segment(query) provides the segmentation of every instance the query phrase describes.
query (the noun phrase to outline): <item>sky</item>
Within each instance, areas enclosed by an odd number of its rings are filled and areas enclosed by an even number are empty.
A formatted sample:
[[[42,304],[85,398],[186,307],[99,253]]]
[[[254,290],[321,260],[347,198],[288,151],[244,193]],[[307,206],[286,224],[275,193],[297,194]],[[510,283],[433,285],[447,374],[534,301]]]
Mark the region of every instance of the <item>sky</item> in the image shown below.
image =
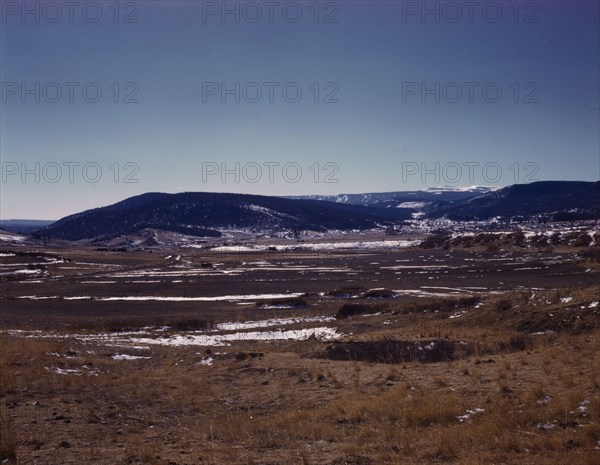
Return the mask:
[[[1,1],[0,44],[0,159],[1,163],[0,218],[55,219],[146,192],[210,191],[279,195],[329,194],[427,189],[434,186],[462,187],[472,185],[499,186],[545,180],[600,180],[600,20],[599,1],[418,1],[269,1],[249,2],[153,1]]]

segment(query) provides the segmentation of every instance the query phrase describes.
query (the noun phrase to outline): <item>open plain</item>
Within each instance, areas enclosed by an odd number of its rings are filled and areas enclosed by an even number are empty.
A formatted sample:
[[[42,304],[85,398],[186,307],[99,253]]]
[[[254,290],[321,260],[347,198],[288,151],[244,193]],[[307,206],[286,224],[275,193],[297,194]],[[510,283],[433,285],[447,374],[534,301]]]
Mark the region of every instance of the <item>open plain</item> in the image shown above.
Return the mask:
[[[204,247],[177,246],[134,250],[56,244],[31,246],[13,241],[2,245],[0,392],[2,411],[1,459],[7,463],[40,464],[318,464],[322,465],[415,464],[600,464],[600,347],[599,264],[597,237],[584,245],[561,242],[533,245],[514,234],[472,235],[444,244],[421,242],[423,237],[379,236],[298,242],[272,241]]]

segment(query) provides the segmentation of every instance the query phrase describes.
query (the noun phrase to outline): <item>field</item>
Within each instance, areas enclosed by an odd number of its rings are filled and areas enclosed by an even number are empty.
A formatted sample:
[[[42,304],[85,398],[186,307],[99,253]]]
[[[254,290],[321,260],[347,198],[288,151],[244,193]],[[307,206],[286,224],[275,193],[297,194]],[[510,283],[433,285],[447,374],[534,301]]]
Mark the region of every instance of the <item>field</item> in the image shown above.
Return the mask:
[[[42,464],[314,464],[325,465],[414,464],[600,464],[600,266],[597,242],[532,245],[510,235],[453,241],[451,246],[419,245],[423,237],[380,236],[317,240],[307,243],[263,242],[215,247],[166,247],[141,250],[121,250],[86,246],[7,243],[1,246],[0,339],[1,455],[3,463]]]

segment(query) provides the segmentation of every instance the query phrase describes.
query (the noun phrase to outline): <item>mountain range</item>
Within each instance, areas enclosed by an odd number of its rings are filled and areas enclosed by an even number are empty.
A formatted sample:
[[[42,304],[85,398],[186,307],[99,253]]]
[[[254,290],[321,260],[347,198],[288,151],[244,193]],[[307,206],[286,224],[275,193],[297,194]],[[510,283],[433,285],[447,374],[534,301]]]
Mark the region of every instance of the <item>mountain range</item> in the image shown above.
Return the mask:
[[[316,195],[296,196],[288,197],[295,199],[309,199],[334,202],[339,203],[347,203],[368,206],[373,206],[385,208],[395,207],[396,208],[403,208],[405,203],[410,205],[406,208],[414,208],[414,203],[423,203],[439,205],[458,201],[462,201],[497,190],[498,188],[487,187],[483,186],[474,186],[465,188],[437,187],[414,191],[397,191],[391,192],[369,193],[326,195]]]
[[[446,187],[437,187],[419,191],[405,191],[358,194],[344,194],[333,196],[303,196],[293,197],[299,199],[306,198],[387,208],[409,208],[419,217],[431,219],[446,218],[457,221],[484,221],[492,218],[511,219],[529,219],[533,217],[544,217],[550,220],[563,221],[586,219],[596,219],[600,217],[600,182],[566,181],[541,181],[528,184],[517,184],[502,188],[493,188],[481,186],[454,189]]]
[[[8,219],[4,220],[0,220],[0,229],[20,233],[30,233],[46,226],[53,223],[55,221],[45,220],[14,219]]]
[[[507,220],[528,220],[535,219],[547,221],[600,219],[600,182],[556,181],[541,181],[535,183],[514,185],[499,189],[479,187],[455,190],[444,188],[422,191],[407,191],[331,196],[278,197],[240,194],[189,192],[175,194],[161,193],[148,193],[129,198],[115,204],[71,215],[38,230],[37,234],[65,240],[105,240],[149,229],[155,229],[203,237],[220,237],[224,231],[240,231],[262,233],[290,232],[296,235],[301,231],[364,230],[401,224],[411,219],[434,219],[445,218],[457,221],[484,221],[496,218]]]
[[[307,230],[322,232],[332,230],[363,230],[396,224],[411,217],[410,209],[387,209],[322,201],[242,194],[186,192],[177,194],[159,193],[148,193],[129,198],[112,205],[86,211],[66,217],[38,231],[53,238],[69,240],[94,239],[105,240],[147,229],[158,229],[196,236],[211,237],[220,237],[222,231],[271,232],[297,232]]]
[[[518,220],[526,220],[537,217],[553,221],[566,221],[600,219],[600,182],[577,182],[545,181],[528,184],[517,184],[483,195],[474,197],[457,205],[453,204],[441,205],[429,211],[429,216],[433,218],[445,217],[457,221],[484,220],[496,217]]]

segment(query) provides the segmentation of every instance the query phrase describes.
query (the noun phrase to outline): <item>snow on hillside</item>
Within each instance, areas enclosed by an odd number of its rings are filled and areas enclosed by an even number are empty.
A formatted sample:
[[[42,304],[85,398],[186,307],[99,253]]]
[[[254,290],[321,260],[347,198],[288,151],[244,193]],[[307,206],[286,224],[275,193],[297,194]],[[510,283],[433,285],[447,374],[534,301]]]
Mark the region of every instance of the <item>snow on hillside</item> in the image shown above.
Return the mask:
[[[425,189],[426,192],[434,193],[453,192],[466,192],[481,193],[481,194],[495,191],[500,189],[505,186],[485,186],[473,185],[471,186],[440,186],[430,187]]]

